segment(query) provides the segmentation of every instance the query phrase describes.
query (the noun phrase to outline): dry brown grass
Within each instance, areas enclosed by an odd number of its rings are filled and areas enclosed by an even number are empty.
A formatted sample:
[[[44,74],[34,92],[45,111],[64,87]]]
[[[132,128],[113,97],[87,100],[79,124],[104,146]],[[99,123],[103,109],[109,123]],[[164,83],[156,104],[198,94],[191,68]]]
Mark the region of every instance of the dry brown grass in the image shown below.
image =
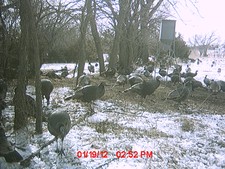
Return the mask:
[[[126,88],[130,87],[128,83],[124,86],[126,87],[118,86],[113,87],[114,83],[115,85],[116,78],[108,78],[102,77],[98,75],[91,75],[92,84],[96,85],[102,82],[106,82],[106,91],[105,95],[100,99],[107,100],[111,99],[116,101],[121,100],[125,106],[127,103],[142,105],[147,111],[154,112],[161,112],[161,113],[173,111],[173,112],[188,113],[200,113],[221,114],[225,114],[225,93],[221,93],[208,97],[210,93],[205,89],[201,88],[197,88],[182,105],[179,105],[175,102],[170,100],[166,100],[168,93],[177,87],[168,82],[163,81],[158,89],[151,95],[146,97],[146,99],[143,99],[138,95],[134,93],[122,93],[121,91],[125,90]],[[74,90],[76,80],[73,78],[63,78],[61,79],[51,79],[55,87],[69,87]]]

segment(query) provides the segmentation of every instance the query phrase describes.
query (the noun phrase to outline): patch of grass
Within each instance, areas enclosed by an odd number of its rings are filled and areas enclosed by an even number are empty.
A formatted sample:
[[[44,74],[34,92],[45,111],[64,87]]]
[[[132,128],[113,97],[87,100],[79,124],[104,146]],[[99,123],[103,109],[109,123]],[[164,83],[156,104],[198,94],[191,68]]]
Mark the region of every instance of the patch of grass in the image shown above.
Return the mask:
[[[108,127],[109,129],[110,123],[108,121],[105,121],[101,122],[95,124],[95,129],[98,133],[102,133],[103,134],[107,133]]]
[[[193,120],[189,119],[182,119],[182,123],[181,127],[182,131],[189,132],[189,131],[193,132],[194,130],[194,124]]]

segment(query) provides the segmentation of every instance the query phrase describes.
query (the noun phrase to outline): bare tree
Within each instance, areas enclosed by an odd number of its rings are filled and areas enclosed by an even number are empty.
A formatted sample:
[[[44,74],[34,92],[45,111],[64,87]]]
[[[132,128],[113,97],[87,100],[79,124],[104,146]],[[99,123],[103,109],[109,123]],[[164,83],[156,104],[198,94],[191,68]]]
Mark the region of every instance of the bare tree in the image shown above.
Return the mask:
[[[157,10],[160,6],[162,4],[163,0],[152,1],[148,0],[128,1],[118,1],[118,5],[119,11],[113,5],[113,1],[105,0],[107,6],[111,12],[111,16],[109,16],[112,20],[114,31],[115,31],[114,38],[110,54],[109,67],[115,67],[117,59],[119,53],[119,66],[123,69],[128,69],[132,62],[136,57],[140,57],[146,62],[148,58],[149,54],[149,40],[150,34],[149,27],[151,27],[150,22]]]
[[[84,68],[86,57],[86,52],[85,48],[86,40],[86,35],[88,23],[90,19],[91,2],[91,0],[85,0],[85,4],[82,10],[82,14],[81,18],[80,29],[79,46],[80,50],[79,54],[78,69],[78,73],[76,82],[76,86],[78,83],[78,78],[83,74]]]
[[[27,13],[28,0],[20,0],[20,12],[21,22],[20,20],[21,28],[21,33],[20,52],[20,56],[19,60],[20,60],[19,66],[19,70],[17,84],[17,89],[15,93],[14,99],[15,109],[14,128],[14,130],[19,133],[20,135],[22,130],[24,134],[28,132],[26,132],[26,127],[28,123],[28,119],[27,115],[28,113],[25,96],[26,90],[26,83],[25,85],[26,79],[27,62],[28,54],[28,50],[26,50],[30,47],[28,46],[29,42],[28,31],[29,33],[29,17]],[[24,144],[26,144],[25,141]]]
[[[155,1],[145,0],[141,0],[140,23],[141,21],[141,44],[140,49],[141,47],[140,53],[141,51],[141,56],[142,60],[146,63],[148,61],[149,53],[148,49],[149,43],[149,23],[155,13],[160,6],[162,4],[163,0],[160,0],[156,3]]]
[[[195,35],[193,38],[189,39],[189,43],[192,47],[196,47],[199,50],[200,56],[207,56],[207,51],[211,45],[216,44],[214,43],[218,43],[218,38],[213,31],[211,34],[199,35]]]
[[[35,83],[36,101],[36,108],[37,106],[36,115],[36,132],[40,134],[42,133],[42,103],[41,90],[40,71],[40,63],[39,46],[37,33],[37,29],[35,23],[35,16],[36,12],[34,2],[34,0],[28,2],[27,5],[27,11],[29,18],[29,47],[30,45],[29,49],[30,49],[29,53],[33,59],[32,60],[34,65],[35,71]]]
[[[93,37],[95,42],[95,46],[97,51],[100,67],[100,76],[101,74],[101,73],[105,71],[105,69],[103,57],[103,51],[102,47],[101,40],[99,33],[97,29],[96,16],[96,2],[97,1],[93,0],[92,7],[90,10],[90,22],[92,34]]]
[[[15,100],[15,110],[14,129],[17,130],[25,128],[28,122],[27,120],[27,116],[29,113],[27,109],[27,105],[26,96],[25,98],[26,92],[26,79],[28,60],[28,54],[32,53],[34,65],[35,65],[35,76],[36,98],[37,103],[36,126],[36,132],[38,133],[42,133],[42,121],[41,117],[42,111],[41,98],[41,94],[40,71],[40,65],[39,50],[38,45],[37,30],[35,25],[35,21],[34,14],[32,8],[31,1],[27,0],[21,0],[20,3],[21,30],[21,36],[20,51],[21,49],[20,55],[19,74],[17,84],[17,89],[15,95],[14,102]]]
[[[10,50],[11,46],[12,45],[10,41],[11,41],[18,38],[13,32],[15,32],[16,28],[20,26],[17,23],[18,16],[12,16],[15,15],[12,11],[16,11],[16,7],[18,4],[18,2],[11,2],[11,1],[6,3],[5,1],[1,0],[0,1],[0,37],[1,35],[0,44],[0,54],[1,52],[0,59],[0,73],[2,77],[0,78],[8,78],[7,75],[11,75],[9,76],[11,77],[16,75],[12,75],[8,68],[10,64],[10,57],[11,53],[8,51]],[[13,10],[8,10],[10,9],[15,9]],[[17,50],[15,49],[11,49],[12,50]]]

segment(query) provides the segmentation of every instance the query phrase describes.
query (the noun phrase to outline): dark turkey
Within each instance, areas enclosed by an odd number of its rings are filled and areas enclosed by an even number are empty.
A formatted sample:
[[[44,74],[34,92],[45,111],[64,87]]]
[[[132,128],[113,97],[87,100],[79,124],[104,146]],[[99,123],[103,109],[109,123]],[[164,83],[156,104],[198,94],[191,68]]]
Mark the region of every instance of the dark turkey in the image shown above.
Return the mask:
[[[147,65],[149,66],[145,66],[144,69],[145,70],[146,70],[150,73],[152,73],[154,70],[154,65]]]
[[[23,157],[15,150],[14,149],[10,142],[7,139],[6,134],[5,136],[5,131],[3,127],[0,122],[0,157],[4,157],[6,161],[6,162],[10,163],[17,162],[21,162],[19,161],[23,160]]]
[[[7,91],[7,87],[8,89],[6,82],[4,80],[0,79],[0,99],[3,99],[3,101],[6,97]]]
[[[149,95],[153,94],[156,89],[160,86],[160,81],[161,77],[159,76],[157,76],[156,79],[152,79],[147,81],[144,81],[140,83],[134,85],[127,89],[123,91],[123,93],[126,92],[130,91],[138,94],[143,98],[146,98],[147,95]]]
[[[102,72],[102,75],[105,75],[107,77],[114,77],[116,73],[116,69],[114,68],[109,68],[104,72]]]
[[[181,82],[180,74],[174,73],[171,77],[171,82],[174,84]]]
[[[193,83],[189,82],[185,84],[181,86],[180,86],[176,89],[170,92],[167,98],[168,100],[172,100],[177,102],[180,103],[183,101],[185,101],[188,97],[190,93],[192,90],[192,84]]]
[[[37,114],[37,110],[36,101],[33,97],[27,94],[25,95],[26,101],[28,112],[28,116],[31,117],[36,118]],[[42,116],[42,121],[46,122],[47,121],[45,116],[44,115],[43,113]]]
[[[201,82],[197,80],[192,77],[187,77],[184,81],[184,83],[191,82],[192,84],[192,91],[193,91],[197,88],[203,88],[203,86]]]
[[[216,94],[221,90],[221,86],[219,85],[217,81],[211,80],[209,87],[210,91],[214,94]]]
[[[179,65],[175,65],[175,68],[172,73],[167,74],[167,76],[171,78],[172,76],[176,75],[177,76],[178,74],[179,76],[182,68],[183,67]]]
[[[62,71],[61,76],[62,77],[64,78],[69,74],[67,66],[66,66],[60,70]]]
[[[50,95],[53,90],[54,87],[53,86],[52,82],[48,79],[41,79],[41,87],[42,97],[44,100],[44,96],[45,97],[47,101],[47,105],[49,105],[50,101],[49,103],[50,99]]]
[[[198,71],[197,69],[195,73],[189,72],[183,73],[182,72],[181,77],[187,78],[188,77],[195,77],[197,75]]]
[[[211,80],[207,78],[207,75],[206,75],[203,81],[207,87],[209,87]]]
[[[61,77],[60,76],[56,74],[54,70],[51,70],[47,72],[46,75],[47,76],[52,79],[61,79]]]
[[[127,76],[125,75],[119,75],[117,78],[116,82],[113,87],[117,84],[120,85],[122,85],[124,88],[124,86],[127,82]]]
[[[104,82],[101,82],[98,86],[92,85],[88,85],[81,88],[75,91],[75,94],[72,96],[68,96],[70,97],[65,98],[65,100],[74,99],[80,100],[84,102],[90,102],[96,100],[100,98],[104,95],[105,91],[105,86]]]
[[[221,91],[225,92],[225,81],[220,80],[216,82],[220,85],[221,88]]]
[[[28,112],[28,116],[36,118],[37,109],[36,104],[36,102],[34,98],[29,95],[25,94],[27,95],[25,95],[26,101]]]
[[[25,94],[26,105],[27,111],[27,116],[30,117],[36,118],[37,112],[36,100],[31,96],[27,94]],[[13,98],[13,102],[14,106],[16,103],[16,99],[15,101],[16,97],[17,87],[15,89],[15,94]],[[42,120],[45,121],[46,121],[46,118],[43,114],[42,116]]]
[[[217,72],[220,73],[221,73],[221,68],[218,68]]]
[[[25,94],[25,98],[27,111],[27,116],[32,117],[34,117],[35,119],[37,110],[36,103],[36,102],[34,98],[29,95]],[[16,103],[16,99],[18,99],[17,96],[18,87],[16,87],[14,91],[15,93],[13,99],[13,104],[15,107]]]
[[[185,73],[191,72],[191,69],[188,64],[185,70],[187,72]]]
[[[95,67],[90,63],[89,62],[88,69],[90,73],[94,73],[95,71]]]
[[[145,77],[150,77],[151,75],[151,74],[148,70],[144,70],[143,74],[144,74]]]
[[[130,85],[131,86],[132,86],[139,83],[143,82],[143,80],[140,76],[136,75],[131,75],[128,79],[128,81]]]
[[[159,74],[163,77],[165,77],[167,75],[167,71],[164,69],[160,68],[159,70]]]
[[[87,75],[83,75],[79,77],[78,80],[78,87],[82,87],[88,85],[92,84],[91,83],[91,80],[89,76]]]
[[[176,64],[174,65],[175,69],[174,68],[173,73],[180,73],[182,70],[182,65]]]
[[[48,121],[48,129],[51,134],[56,137],[57,147],[57,152],[62,155],[62,154],[65,155],[63,148],[63,141],[65,137],[69,132],[71,128],[71,122],[69,114],[66,112],[55,112],[49,116]],[[61,144],[61,148],[59,151],[58,142],[58,138],[60,138],[62,142]]]

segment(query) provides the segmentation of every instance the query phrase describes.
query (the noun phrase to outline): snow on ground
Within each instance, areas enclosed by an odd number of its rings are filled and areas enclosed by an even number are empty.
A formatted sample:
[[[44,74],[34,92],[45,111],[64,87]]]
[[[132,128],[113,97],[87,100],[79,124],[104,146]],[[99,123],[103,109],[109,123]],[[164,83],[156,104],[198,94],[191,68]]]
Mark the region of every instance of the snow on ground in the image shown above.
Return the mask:
[[[96,100],[94,106],[95,114],[78,123],[77,119],[84,115],[87,111],[87,105],[79,102],[69,101],[64,102],[64,96],[71,93],[72,89],[66,87],[54,88],[52,96],[50,107],[44,107],[44,111],[48,113],[56,110],[61,111],[68,111],[74,125],[64,140],[65,156],[61,157],[55,152],[56,142],[52,143],[41,151],[40,155],[32,159],[30,165],[27,169],[45,168],[46,169],[70,168],[77,169],[75,168],[95,169],[99,168],[108,169],[120,168],[127,169],[170,168],[197,168],[202,169],[207,168],[214,169],[225,168],[225,115],[199,114],[181,114],[177,112],[166,111],[162,113],[156,112],[149,112],[139,105],[135,105],[118,100]],[[192,72],[199,70],[196,79],[202,81],[207,73],[209,78],[225,80],[225,63],[223,59],[219,58],[201,58],[202,62],[198,66],[195,62],[190,65]],[[44,131],[42,135],[34,135],[31,139],[29,149],[25,152],[19,151],[25,157],[36,151],[45,143],[54,137],[46,130],[46,123],[43,123]],[[54,69],[58,70],[67,65],[69,70],[74,69],[74,64],[44,64],[42,69]],[[6,164],[2,158],[0,158],[0,168],[24,168],[16,164]],[[10,106],[4,112],[9,119],[14,108]],[[78,158],[80,152],[84,154],[88,152],[88,158]],[[188,122],[190,130],[186,131],[182,127]],[[99,158],[89,157],[95,153],[101,153]],[[215,60],[216,64],[211,68],[212,60]],[[222,69],[221,73],[216,72],[219,67]],[[30,86],[28,90],[32,93],[33,88]],[[186,69],[186,64],[183,64],[183,68]],[[85,71],[88,73],[86,64]],[[107,158],[101,158],[107,156]]]

